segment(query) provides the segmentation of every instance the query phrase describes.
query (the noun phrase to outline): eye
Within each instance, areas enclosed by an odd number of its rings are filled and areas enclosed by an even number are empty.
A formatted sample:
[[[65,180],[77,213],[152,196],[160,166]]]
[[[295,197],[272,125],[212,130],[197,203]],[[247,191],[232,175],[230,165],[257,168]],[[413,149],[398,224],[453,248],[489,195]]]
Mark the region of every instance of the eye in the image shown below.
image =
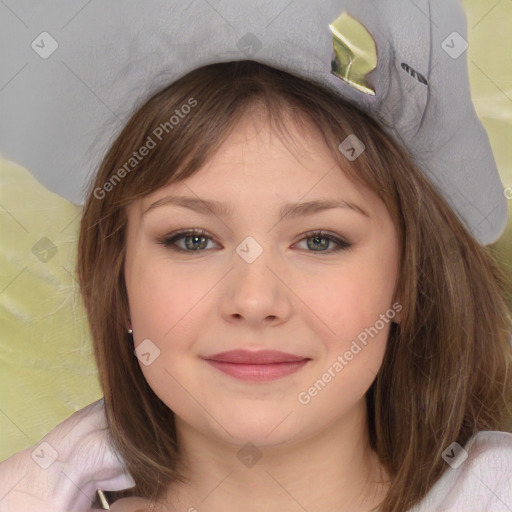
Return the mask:
[[[207,243],[205,240],[211,239],[203,229],[192,229],[190,230],[183,230],[176,233],[171,236],[167,236],[162,240],[159,243],[170,249],[180,252],[187,252],[200,251],[206,247]],[[178,246],[176,242],[183,239],[185,240],[185,248]]]
[[[188,230],[183,230],[162,239],[158,243],[172,250],[180,252],[193,252],[197,251],[202,252],[208,246],[208,241],[213,240],[203,229],[190,229]],[[350,248],[353,245],[337,236],[321,231],[310,231],[303,235],[299,242],[307,241],[307,247],[313,252],[331,253]],[[324,250],[332,243],[336,244],[336,247],[330,250]],[[177,242],[184,240],[184,247],[178,245]]]
[[[350,248],[352,244],[335,235],[329,234],[323,231],[311,231],[302,235],[302,238],[298,241],[300,242],[305,240],[308,248],[313,249],[311,252],[333,253],[341,250],[345,250]],[[321,250],[331,244],[332,242],[338,246],[328,251]]]

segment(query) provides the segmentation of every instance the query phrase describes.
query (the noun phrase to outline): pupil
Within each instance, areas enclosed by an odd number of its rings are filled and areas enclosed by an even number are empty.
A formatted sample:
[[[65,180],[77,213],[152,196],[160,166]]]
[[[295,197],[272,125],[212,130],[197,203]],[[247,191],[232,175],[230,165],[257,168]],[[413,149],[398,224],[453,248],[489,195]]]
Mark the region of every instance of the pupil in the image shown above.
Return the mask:
[[[187,241],[188,240],[192,239],[192,243],[191,245],[187,244],[187,247],[195,250],[199,248],[204,248],[204,243],[199,246],[195,243],[202,238],[203,238],[204,241],[204,237],[195,235],[197,236],[193,236],[187,237]]]
[[[327,239],[324,237],[318,236],[316,236],[312,238],[314,242],[313,241],[313,246],[316,248],[320,247],[319,246],[319,240],[323,240],[324,242],[325,243],[321,243],[320,246],[321,248],[325,248],[326,247],[326,243],[328,243]],[[311,246],[310,247],[311,249]]]

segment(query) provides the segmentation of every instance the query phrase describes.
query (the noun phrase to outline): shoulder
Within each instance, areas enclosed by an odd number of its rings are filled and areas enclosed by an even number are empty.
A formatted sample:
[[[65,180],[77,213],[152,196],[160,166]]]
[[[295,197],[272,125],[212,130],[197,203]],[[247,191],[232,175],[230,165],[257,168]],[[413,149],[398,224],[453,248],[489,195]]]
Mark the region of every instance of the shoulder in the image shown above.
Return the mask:
[[[421,502],[411,509],[410,512],[424,512],[434,510],[440,510],[448,512],[458,512],[462,510],[472,511],[477,510],[481,512],[504,512],[512,510],[512,433],[497,431],[481,431],[476,434],[462,447],[455,447],[454,451],[450,450],[450,454],[457,452],[452,463],[447,463],[447,467],[444,473]]]
[[[469,449],[477,451],[480,453],[480,449],[489,450],[494,450],[498,449],[509,454],[512,452],[512,433],[500,431],[480,431],[471,438],[466,445]]]
[[[475,476],[479,476],[492,475],[493,489],[500,482],[504,487],[509,486],[509,491],[512,484],[512,434],[507,432],[493,431],[481,431],[471,438],[464,448],[468,455],[466,471]]]
[[[134,497],[128,497],[130,498],[125,498],[115,501],[109,508],[110,511],[115,512],[150,512],[150,501],[146,499]]]

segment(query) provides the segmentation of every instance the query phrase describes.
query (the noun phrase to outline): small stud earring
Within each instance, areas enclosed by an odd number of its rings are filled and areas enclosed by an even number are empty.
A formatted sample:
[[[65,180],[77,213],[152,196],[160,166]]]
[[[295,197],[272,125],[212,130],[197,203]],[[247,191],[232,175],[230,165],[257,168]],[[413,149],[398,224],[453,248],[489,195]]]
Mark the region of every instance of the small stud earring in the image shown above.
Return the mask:
[[[130,327],[128,330],[128,334],[132,334],[133,332],[133,331]]]

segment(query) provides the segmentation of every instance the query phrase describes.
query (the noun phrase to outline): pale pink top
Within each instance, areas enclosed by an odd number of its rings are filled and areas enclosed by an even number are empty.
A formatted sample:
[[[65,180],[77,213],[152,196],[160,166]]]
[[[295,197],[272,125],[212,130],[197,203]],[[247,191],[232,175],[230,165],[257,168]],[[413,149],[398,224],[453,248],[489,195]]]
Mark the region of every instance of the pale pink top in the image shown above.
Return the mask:
[[[445,460],[449,460],[446,471],[421,502],[409,510],[409,512],[512,512],[512,433],[498,431],[481,431],[472,437],[464,447],[465,451],[461,451],[456,447],[452,450],[443,452]]]

